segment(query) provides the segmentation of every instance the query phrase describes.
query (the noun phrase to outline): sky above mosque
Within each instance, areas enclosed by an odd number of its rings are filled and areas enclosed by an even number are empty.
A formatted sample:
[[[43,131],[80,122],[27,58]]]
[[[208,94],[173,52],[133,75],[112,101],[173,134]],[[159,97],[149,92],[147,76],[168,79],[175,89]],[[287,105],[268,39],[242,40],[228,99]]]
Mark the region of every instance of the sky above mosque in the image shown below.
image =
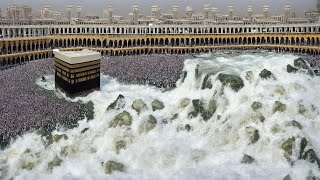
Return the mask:
[[[81,5],[84,7],[84,14],[89,15],[93,15],[102,16],[104,6],[109,5],[113,6],[115,15],[127,16],[130,11],[131,13],[131,7],[135,4],[139,5],[141,14],[150,15],[150,9],[152,5],[157,5],[161,6],[162,13],[171,13],[172,9],[171,7],[176,5],[180,7],[180,14],[185,13],[185,6],[191,6],[195,12],[201,12],[204,4],[209,4],[213,5],[219,9],[222,14],[227,14],[227,5],[234,5],[237,15],[245,15],[247,7],[250,3],[250,0],[0,0],[0,7],[4,10],[8,6],[14,4],[28,5],[33,7],[34,11],[38,9],[45,5],[50,5],[53,10],[59,11],[65,13],[65,4],[73,4],[74,6]],[[262,6],[265,4],[269,4],[271,9],[271,14],[277,15],[282,13],[284,5],[289,4],[291,5],[293,10],[299,15],[302,16],[305,10],[310,9],[315,9],[316,5],[316,0],[251,0],[251,4],[255,7],[255,13],[262,13]],[[75,7],[74,10],[75,13]]]

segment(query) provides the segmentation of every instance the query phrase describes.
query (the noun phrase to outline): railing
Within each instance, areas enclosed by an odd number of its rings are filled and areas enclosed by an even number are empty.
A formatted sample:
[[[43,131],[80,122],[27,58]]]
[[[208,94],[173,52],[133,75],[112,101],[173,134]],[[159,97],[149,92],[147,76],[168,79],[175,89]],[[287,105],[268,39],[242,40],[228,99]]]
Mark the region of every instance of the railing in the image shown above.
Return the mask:
[[[0,28],[58,28],[60,27],[69,28],[81,27],[79,28],[89,27],[93,27],[102,28],[106,27],[125,28],[146,28],[150,27],[159,28],[165,27],[163,28],[170,27],[193,27],[191,28],[197,27],[201,28],[208,27],[234,27],[232,28],[239,27],[290,27],[302,27],[315,26],[319,26],[320,22],[315,22],[317,23],[309,23],[289,24],[238,24],[223,24],[203,25],[197,25],[199,24],[194,25],[190,25],[186,24],[186,25],[182,24],[176,25],[178,24],[167,24],[157,25],[155,24],[151,26],[143,24],[132,25],[128,24],[110,24],[106,25],[86,24],[82,24],[84,25],[78,24],[73,25],[69,24],[65,24],[57,25],[59,24],[45,25],[0,25]]]
[[[26,26],[4,27],[0,28],[0,38],[4,39],[20,37],[41,37],[57,35],[120,35],[118,36],[134,35],[138,34],[143,35],[143,34],[154,35],[165,34],[169,35],[186,34],[209,34],[213,35],[224,34],[277,34],[281,33],[290,34],[302,34],[307,33],[311,34],[320,33],[320,24],[314,23],[316,24],[298,24],[294,25],[290,24],[274,25],[229,25],[207,26],[190,26],[184,25],[170,26],[166,25],[152,26],[134,26],[130,25],[108,26],[77,26],[79,25],[71,26]],[[59,32],[58,34],[56,30],[60,31]],[[60,32],[62,30],[64,32]]]

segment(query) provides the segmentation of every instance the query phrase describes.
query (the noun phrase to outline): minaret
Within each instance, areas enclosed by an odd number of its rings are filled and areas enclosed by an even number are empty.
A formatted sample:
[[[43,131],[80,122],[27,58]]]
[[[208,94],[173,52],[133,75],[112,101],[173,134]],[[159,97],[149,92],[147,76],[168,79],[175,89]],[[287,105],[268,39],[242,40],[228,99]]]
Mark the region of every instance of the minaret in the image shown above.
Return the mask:
[[[151,9],[151,16],[156,17],[157,11],[156,13],[157,9],[156,11],[157,6],[152,6]]]
[[[71,20],[71,16],[73,5],[70,5],[70,4],[66,6],[67,16],[68,20],[70,21]]]
[[[247,15],[250,20],[251,23],[252,21],[253,11],[252,0],[249,0],[249,3],[247,11]]]
[[[214,21],[217,21],[217,18],[218,8],[214,7],[212,7],[212,17]]]
[[[204,12],[204,19],[209,19],[210,9],[210,5],[206,4],[203,6],[204,10],[203,8]]]
[[[263,9],[264,18],[269,18],[269,14],[270,6],[269,5],[265,5],[264,4]]]
[[[136,6],[136,5],[132,7],[133,13],[133,24],[138,24],[139,20],[139,6]]]
[[[291,16],[291,6],[290,5],[286,5],[284,8],[284,23],[288,23],[288,20]]]
[[[188,18],[191,18],[193,13],[192,7],[188,6],[186,8],[186,13]]]
[[[247,15],[249,19],[251,19],[253,15],[253,6],[249,5],[247,11]]]
[[[234,16],[234,6],[228,6],[228,16],[229,20],[233,20]]]
[[[253,17],[253,6],[249,5],[247,10],[247,14],[248,18],[250,21],[251,24],[253,20],[253,19],[252,15]]]
[[[173,6],[172,9],[173,15],[173,19],[178,19],[179,17],[179,6]]]
[[[77,6],[76,9],[77,14],[77,18],[81,18],[81,15],[83,8],[82,6]]]
[[[106,11],[107,9],[107,15],[108,21],[111,25],[113,21],[113,7],[111,6],[107,6]]]
[[[105,6],[103,9],[103,19],[107,19],[108,18],[108,14],[107,7],[109,6]]]
[[[151,16],[155,17],[156,19],[160,19],[161,15],[161,11],[159,6],[154,5],[154,6],[151,7]]]
[[[320,0],[317,0],[317,6],[316,4],[317,8],[319,14],[320,12]]]
[[[248,9],[247,10],[247,14],[248,18],[251,18],[253,15],[253,9],[252,0],[249,0]]]
[[[18,23],[20,20],[20,9],[19,11],[20,7],[16,6],[15,9],[15,17]]]
[[[45,5],[43,8],[43,18],[49,18],[49,15],[50,11],[49,13],[50,9],[50,6],[49,5]]]

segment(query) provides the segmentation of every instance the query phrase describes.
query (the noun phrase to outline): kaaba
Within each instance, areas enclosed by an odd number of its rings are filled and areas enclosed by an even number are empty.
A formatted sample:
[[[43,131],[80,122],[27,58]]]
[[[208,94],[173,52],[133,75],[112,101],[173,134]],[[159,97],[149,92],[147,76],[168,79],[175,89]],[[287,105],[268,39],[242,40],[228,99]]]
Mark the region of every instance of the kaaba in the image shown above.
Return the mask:
[[[97,52],[85,49],[81,51],[54,51],[55,59],[54,57],[55,65],[55,83],[56,87],[66,93],[67,96],[70,97],[83,96],[95,90],[100,90],[100,60],[101,56],[99,52]]]

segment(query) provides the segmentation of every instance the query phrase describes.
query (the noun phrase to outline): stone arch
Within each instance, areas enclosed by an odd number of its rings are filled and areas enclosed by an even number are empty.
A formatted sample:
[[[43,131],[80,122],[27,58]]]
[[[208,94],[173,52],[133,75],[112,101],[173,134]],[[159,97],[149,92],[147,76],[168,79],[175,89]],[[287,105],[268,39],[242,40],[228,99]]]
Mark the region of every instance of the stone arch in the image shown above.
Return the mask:
[[[129,39],[124,39],[123,46],[126,47],[130,47],[129,44],[129,40],[131,43],[130,39],[128,40]]]
[[[75,41],[72,37],[71,44],[71,46],[74,47],[75,47]],[[70,46],[70,44],[68,45]]]
[[[101,47],[102,47],[102,44],[100,39],[97,39],[97,43],[96,46]]]
[[[176,39],[172,38],[171,37],[170,44],[172,47],[175,46],[175,40]]]
[[[113,40],[109,40],[109,43],[108,43],[110,47],[114,47],[114,41]]]
[[[284,44],[284,40],[285,42],[284,37],[281,37],[280,40],[277,36],[278,41],[277,39],[277,44]]]
[[[284,41],[285,45],[287,45],[289,44],[289,38],[287,36],[285,39],[285,43]]]
[[[154,46],[158,46],[159,44],[159,39],[157,37],[155,40],[153,37],[151,41],[155,41],[153,42]]]
[[[300,44],[300,40],[299,37],[296,37],[295,43],[298,45]]]
[[[168,46],[169,44],[169,39],[167,37],[165,40],[165,45]]]
[[[77,47],[79,46],[79,39],[77,37],[75,40],[74,46]]]
[[[180,38],[180,42],[182,46],[185,46],[185,38]]]
[[[123,46],[123,41],[121,40],[119,40],[118,45],[119,48],[122,48]]]
[[[162,46],[164,45],[164,39],[162,38],[160,38],[159,45]]]
[[[87,45],[87,40],[88,39],[84,38],[82,43],[83,44],[81,45],[86,47]]]
[[[201,39],[197,38],[196,39],[195,45],[198,46],[200,45],[200,40]]]
[[[295,41],[294,37],[291,37],[290,43],[291,45],[295,45],[296,44]]]
[[[180,40],[181,39],[177,38],[175,40],[175,46],[180,46]]]
[[[301,45],[305,45],[305,39],[302,37],[301,36],[300,43]]]
[[[137,41],[137,45],[141,47],[141,40],[139,38]],[[140,55],[140,52],[139,53]]]
[[[256,38],[254,37],[252,37],[252,44],[256,44]]]

